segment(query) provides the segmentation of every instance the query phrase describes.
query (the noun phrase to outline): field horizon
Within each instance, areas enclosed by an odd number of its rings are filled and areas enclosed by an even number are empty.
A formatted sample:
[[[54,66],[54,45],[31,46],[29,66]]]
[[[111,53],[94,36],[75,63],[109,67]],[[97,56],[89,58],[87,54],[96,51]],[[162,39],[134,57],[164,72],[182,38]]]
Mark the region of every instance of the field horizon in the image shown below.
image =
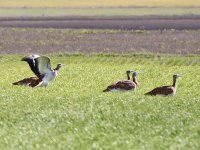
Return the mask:
[[[195,0],[116,0],[36,0],[32,1],[22,0],[0,0],[0,66],[1,70],[0,77],[0,148],[4,150],[20,150],[24,149],[33,150],[67,150],[77,150],[81,149],[96,150],[131,150],[135,149],[144,150],[200,150],[200,144],[200,73],[200,3]],[[40,65],[43,61],[39,61],[39,67],[50,66],[55,67],[59,63],[63,64],[56,77],[46,88],[40,87],[33,88],[13,85],[12,83],[26,78],[35,76],[27,63],[21,60],[25,55],[36,54],[49,57],[51,64]],[[135,91],[116,93],[102,92],[107,86],[118,81],[127,79],[126,70],[138,71],[137,77],[139,85]],[[146,96],[145,93],[159,86],[172,85],[174,73],[182,76],[177,81],[177,90],[175,96]]]
[[[6,7],[0,7],[0,18],[5,17],[24,17],[28,16],[37,17],[60,16],[72,16],[70,17],[77,16],[88,16],[105,17],[126,16],[149,16],[153,15],[158,16],[162,16],[185,15],[200,15],[200,7],[84,7],[86,8],[78,7],[79,8],[65,7],[60,8],[58,7],[24,7],[20,8],[12,7],[14,8]]]
[[[193,7],[200,6],[200,3],[198,3],[194,0],[186,1],[188,0],[169,0],[165,1],[153,0],[125,0],[127,1],[119,0],[116,1],[112,0],[97,1],[87,0],[72,0],[74,1],[66,0],[59,0],[55,2],[54,0],[36,0],[33,2],[34,1],[18,0],[1,0],[0,3],[0,7],[118,7],[137,6],[146,6],[150,7],[155,6],[172,6],[177,7],[182,6],[180,7],[191,6]]]

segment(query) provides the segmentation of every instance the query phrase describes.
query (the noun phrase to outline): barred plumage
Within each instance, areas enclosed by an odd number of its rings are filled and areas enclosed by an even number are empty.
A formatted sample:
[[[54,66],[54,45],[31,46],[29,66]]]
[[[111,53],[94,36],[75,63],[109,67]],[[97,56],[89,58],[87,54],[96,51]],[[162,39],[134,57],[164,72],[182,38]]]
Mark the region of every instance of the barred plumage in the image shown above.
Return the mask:
[[[176,87],[177,89],[176,82],[177,78],[181,76],[176,74],[174,75],[173,76],[173,84],[170,86],[163,86],[155,88],[149,92],[145,93],[145,95],[149,95],[154,96],[158,95],[169,96],[174,96],[176,92]]]
[[[132,71],[128,74],[127,72],[128,80],[122,80],[110,85],[104,90],[102,91],[105,92],[123,92],[133,90],[135,90],[138,85],[137,79],[136,77],[138,73],[136,72],[134,72]],[[133,79],[131,82],[129,74],[132,72],[134,73],[132,75]]]

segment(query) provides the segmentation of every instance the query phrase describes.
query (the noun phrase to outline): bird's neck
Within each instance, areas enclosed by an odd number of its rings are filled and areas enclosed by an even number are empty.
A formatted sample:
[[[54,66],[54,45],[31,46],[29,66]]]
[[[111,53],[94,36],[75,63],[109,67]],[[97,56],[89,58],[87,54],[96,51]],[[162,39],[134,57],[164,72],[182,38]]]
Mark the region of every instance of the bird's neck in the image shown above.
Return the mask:
[[[130,77],[128,73],[127,75],[127,79],[130,80]]]
[[[176,85],[176,79],[173,79],[173,83],[172,86],[175,87]]]
[[[137,85],[138,85],[137,78],[135,77],[133,77],[133,82]]]
[[[59,70],[55,68],[54,71],[53,70],[55,77],[57,75],[58,71]]]
[[[60,68],[58,65],[54,70],[54,71],[58,71]]]

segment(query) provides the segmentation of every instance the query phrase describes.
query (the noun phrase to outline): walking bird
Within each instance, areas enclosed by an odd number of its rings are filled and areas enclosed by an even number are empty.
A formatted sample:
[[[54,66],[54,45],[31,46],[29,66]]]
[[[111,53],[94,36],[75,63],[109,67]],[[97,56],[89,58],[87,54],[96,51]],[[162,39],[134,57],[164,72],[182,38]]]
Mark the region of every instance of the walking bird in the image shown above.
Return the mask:
[[[170,86],[164,86],[158,87],[154,89],[149,92],[145,93],[145,95],[149,95],[154,96],[158,95],[167,96],[174,96],[176,92],[176,87],[177,89],[176,82],[177,78],[181,76],[177,74],[176,74],[174,75],[173,76],[173,84]]]
[[[139,74],[136,72],[130,71],[134,73],[132,73],[133,80],[131,80],[133,81],[129,80],[130,78],[128,74],[127,74],[128,76],[128,80],[122,80],[110,85],[104,90],[102,91],[105,92],[123,92],[133,90],[135,90],[138,85],[137,78],[135,77]]]
[[[29,64],[30,68],[37,77],[32,77],[26,78],[24,79],[13,83],[13,85],[23,85],[32,87],[41,86],[48,86],[49,82],[54,79],[57,75],[58,71],[62,66],[62,64],[57,64],[57,67],[54,69],[52,69],[50,64],[50,60],[49,58],[45,56],[34,55],[30,55],[23,58],[22,57],[22,61],[26,61]]]

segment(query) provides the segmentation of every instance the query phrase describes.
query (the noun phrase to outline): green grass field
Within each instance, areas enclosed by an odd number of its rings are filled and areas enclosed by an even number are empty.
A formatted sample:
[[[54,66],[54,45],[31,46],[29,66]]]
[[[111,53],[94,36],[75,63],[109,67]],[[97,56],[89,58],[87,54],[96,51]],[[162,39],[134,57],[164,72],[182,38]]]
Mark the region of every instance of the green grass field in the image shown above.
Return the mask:
[[[153,149],[169,149],[173,150],[200,149],[200,129],[199,125],[200,121],[200,73],[200,56],[171,56],[135,55],[131,54],[123,55],[102,54],[89,56],[79,55],[55,54],[49,56],[53,67],[58,63],[64,64],[55,80],[46,88],[35,88],[12,86],[12,82],[22,79],[26,77],[33,76],[27,64],[20,61],[22,56],[14,55],[0,55],[0,62],[1,72],[0,77],[0,145],[1,149],[88,149]],[[138,79],[140,86],[136,91],[123,93],[102,93],[102,90],[108,85],[118,80],[126,78],[125,72],[128,68],[142,73],[138,75]],[[173,73],[178,73],[182,75],[178,82],[177,94],[173,97],[152,97],[142,95],[146,92],[157,86],[171,84]]]
[[[159,7],[155,8],[151,8],[145,7],[147,8],[0,8],[0,16],[27,16],[134,16],[153,15],[191,15],[191,14],[195,15],[199,15],[200,13],[200,9],[198,8],[191,8],[193,7],[187,8],[165,8]]]
[[[189,0],[191,1],[183,0],[163,0],[165,1],[157,0],[116,0],[106,0],[102,1],[96,0],[97,1],[91,0],[56,0],[58,1],[52,0],[36,0],[32,1],[22,0],[0,0],[0,17],[4,16],[63,16],[129,16],[134,15],[132,16],[149,15],[182,15],[191,14],[200,15],[200,3],[195,0]]]
[[[111,6],[115,7],[122,6],[200,6],[200,2],[198,2],[195,0],[189,0],[191,1],[185,0],[141,0],[102,0],[104,1],[96,0],[72,0],[56,0],[58,1],[52,0],[36,0],[32,1],[22,0],[1,0],[0,3],[0,7],[99,7],[99,6],[103,7],[107,7]]]

